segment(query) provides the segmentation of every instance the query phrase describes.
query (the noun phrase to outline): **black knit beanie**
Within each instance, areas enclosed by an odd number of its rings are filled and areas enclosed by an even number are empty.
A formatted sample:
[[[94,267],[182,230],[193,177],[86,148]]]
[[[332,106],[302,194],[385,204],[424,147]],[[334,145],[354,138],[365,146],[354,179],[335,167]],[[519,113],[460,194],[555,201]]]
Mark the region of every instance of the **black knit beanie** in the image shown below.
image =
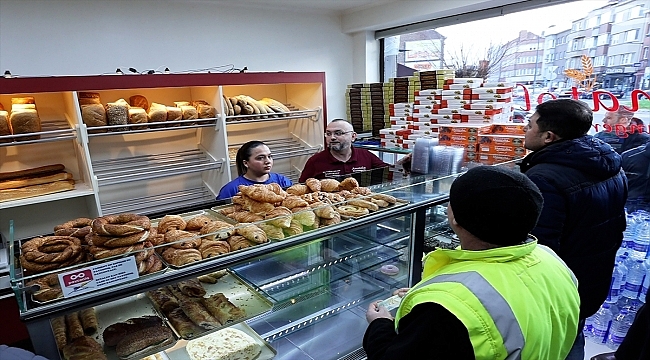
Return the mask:
[[[478,166],[470,170],[456,179],[451,186],[449,200],[456,222],[472,234],[482,240],[492,244],[505,246],[519,244],[525,241],[529,232],[535,227],[542,209],[543,199],[540,191],[536,185],[523,174],[502,167],[486,166]]]

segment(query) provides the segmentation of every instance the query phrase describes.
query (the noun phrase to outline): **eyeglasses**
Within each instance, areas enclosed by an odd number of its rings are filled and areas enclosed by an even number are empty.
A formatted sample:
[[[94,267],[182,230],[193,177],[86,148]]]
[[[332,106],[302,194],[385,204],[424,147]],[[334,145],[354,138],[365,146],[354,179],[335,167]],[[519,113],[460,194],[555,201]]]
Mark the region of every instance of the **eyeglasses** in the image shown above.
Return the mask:
[[[339,137],[345,134],[354,132],[353,130],[351,131],[338,131],[338,130],[333,132],[327,131],[325,132],[325,136],[327,137],[331,137],[332,135],[336,137]]]

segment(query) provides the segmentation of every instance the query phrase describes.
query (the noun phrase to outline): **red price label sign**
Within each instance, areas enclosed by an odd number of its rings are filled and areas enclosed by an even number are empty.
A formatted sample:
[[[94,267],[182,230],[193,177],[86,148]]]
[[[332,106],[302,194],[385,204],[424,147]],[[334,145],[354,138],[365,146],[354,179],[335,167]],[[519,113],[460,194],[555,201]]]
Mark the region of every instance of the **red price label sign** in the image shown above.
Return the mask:
[[[67,274],[63,276],[64,286],[68,287],[77,284],[87,282],[93,280],[92,270],[86,269],[79,272],[71,274]]]

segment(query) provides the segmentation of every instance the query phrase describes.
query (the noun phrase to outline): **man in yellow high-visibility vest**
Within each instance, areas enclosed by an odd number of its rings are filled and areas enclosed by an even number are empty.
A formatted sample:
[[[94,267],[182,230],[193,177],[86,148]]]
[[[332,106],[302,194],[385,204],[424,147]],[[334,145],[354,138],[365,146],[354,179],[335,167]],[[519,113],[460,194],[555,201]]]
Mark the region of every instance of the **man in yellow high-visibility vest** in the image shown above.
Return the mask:
[[[579,302],[576,279],[573,274],[552,250],[539,244],[529,233],[535,226],[543,205],[543,198],[537,186],[523,174],[499,167],[480,166],[470,170],[455,180],[451,187],[448,211],[449,224],[460,239],[461,247],[453,250],[439,249],[425,255],[422,281],[407,291],[402,290],[403,297],[394,319],[386,309],[377,302],[370,304],[366,314],[369,325],[362,343],[369,359],[516,359],[554,360],[563,359],[568,353],[578,332]]]

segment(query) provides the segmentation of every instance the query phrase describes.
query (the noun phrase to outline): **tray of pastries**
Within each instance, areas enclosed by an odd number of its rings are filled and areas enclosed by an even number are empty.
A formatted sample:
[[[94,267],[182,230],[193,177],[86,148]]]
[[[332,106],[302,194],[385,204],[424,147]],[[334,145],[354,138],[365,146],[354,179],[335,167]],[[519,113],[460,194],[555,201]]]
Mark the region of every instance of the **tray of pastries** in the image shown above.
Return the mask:
[[[158,312],[163,315],[167,322],[179,337],[187,340],[196,338],[270,311],[272,307],[271,301],[234,274],[226,270],[216,272],[146,292],[146,295],[154,305]]]
[[[54,234],[34,237],[20,241],[18,249],[19,265],[23,275],[28,277],[25,285],[30,288],[32,300],[37,304],[41,304],[62,299],[62,293],[57,274],[66,269],[76,269],[125,256],[134,256],[140,277],[163,272],[168,268],[161,258],[155,251],[153,242],[155,234],[147,217],[134,214],[120,214],[100,217],[94,219],[78,218],[54,227]]]
[[[113,359],[117,358],[126,360],[139,359],[162,351],[173,346],[178,339],[176,335],[156,312],[151,303],[143,294],[140,294],[104,304],[50,320],[57,345],[61,351],[63,359],[75,359],[81,354],[87,355],[87,359]]]
[[[250,247],[263,245],[268,242],[268,237],[260,228],[252,224],[237,226],[230,222],[225,221],[216,213],[210,210],[201,210],[196,212],[176,215],[167,215],[160,219],[154,221],[156,236],[153,242],[165,263],[172,268],[180,268],[196,262],[206,261],[216,257],[225,256],[232,253],[243,251]]]

